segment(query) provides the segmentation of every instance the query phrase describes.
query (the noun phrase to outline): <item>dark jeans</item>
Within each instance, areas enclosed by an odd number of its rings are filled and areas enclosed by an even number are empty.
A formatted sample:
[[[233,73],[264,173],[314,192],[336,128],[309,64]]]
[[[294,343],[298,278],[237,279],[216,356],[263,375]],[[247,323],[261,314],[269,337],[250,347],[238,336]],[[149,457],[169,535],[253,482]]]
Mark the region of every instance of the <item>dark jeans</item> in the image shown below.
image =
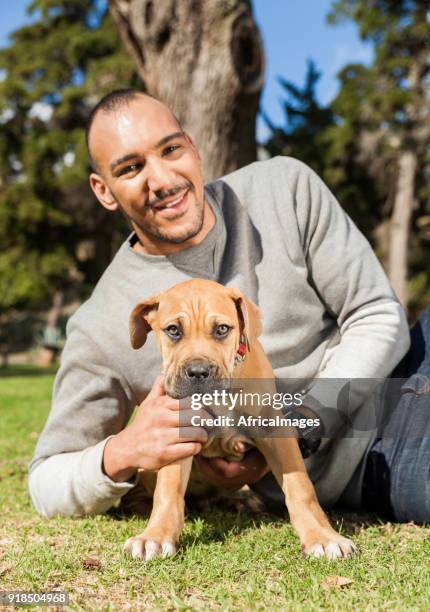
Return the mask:
[[[368,451],[364,476],[362,505],[364,509],[373,511],[390,519],[401,522],[414,521],[418,523],[430,523],[430,307],[428,307],[411,331],[411,348],[393,372],[391,378],[394,386],[397,379],[403,379],[399,392],[401,399],[385,411],[383,424],[378,433],[378,437]]]

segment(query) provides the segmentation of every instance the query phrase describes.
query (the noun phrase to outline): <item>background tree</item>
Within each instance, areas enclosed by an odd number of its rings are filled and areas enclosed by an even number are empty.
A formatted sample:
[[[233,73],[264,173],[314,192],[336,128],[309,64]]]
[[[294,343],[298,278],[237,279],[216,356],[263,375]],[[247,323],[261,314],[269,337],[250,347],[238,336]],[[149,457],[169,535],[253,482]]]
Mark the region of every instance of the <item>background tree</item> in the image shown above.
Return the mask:
[[[334,116],[330,106],[325,107],[318,102],[316,89],[318,81],[321,75],[318,71],[313,61],[309,61],[303,89],[282,77],[278,79],[285,92],[286,97],[282,104],[285,115],[285,124],[282,128],[275,126],[267,115],[262,113],[271,131],[271,135],[264,145],[271,156],[278,155],[286,155],[296,157],[306,163],[316,171],[319,175],[323,176],[327,168],[326,139],[326,131],[334,122]]]
[[[5,77],[0,83],[0,240],[2,247],[0,254],[0,316],[4,323],[17,310],[38,306],[55,297],[50,322],[55,325],[60,312],[63,292],[73,286],[81,290],[96,281],[111,258],[119,223],[107,214],[95,202],[88,187],[88,163],[84,139],[84,129],[90,108],[106,91],[133,82],[134,69],[132,62],[123,49],[105,3],[95,0],[34,0],[28,8],[32,23],[13,32],[9,46],[0,51],[0,69]]]
[[[359,64],[350,64],[341,70],[338,76],[340,83],[339,93],[331,103],[334,121],[324,135],[326,147],[324,178],[338,198],[344,208],[371,242],[379,257],[383,260],[385,249],[382,238],[387,213],[385,204],[386,176],[380,181],[385,171],[385,163],[375,154],[376,138],[375,132],[371,124],[371,113],[366,106],[371,93],[369,85],[369,69]]]
[[[32,23],[15,31],[7,48],[0,51],[0,203],[0,323],[13,320],[17,312],[51,302],[50,325],[56,327],[65,291],[83,297],[105,269],[123,233],[117,220],[96,204],[87,185],[88,164],[84,142],[84,128],[90,108],[109,90],[133,84],[168,102],[203,153],[205,179],[214,178],[256,159],[255,120],[263,79],[263,51],[249,0],[110,0],[111,20],[106,0],[35,0],[29,5]],[[330,106],[319,105],[316,94],[319,73],[311,62],[302,88],[283,78],[285,126],[270,125],[273,135],[266,144],[270,154],[286,154],[302,158],[324,178],[341,202],[375,246],[401,299],[416,310],[430,300],[430,213],[429,206],[430,162],[429,62],[430,26],[427,19],[430,0],[339,0],[333,3],[330,19],[334,23],[345,18],[357,22],[363,39],[373,44],[376,56],[369,67],[354,63],[340,70],[341,91]],[[0,335],[0,351],[7,352],[10,333]],[[14,335],[23,328],[20,318],[15,317]],[[128,52],[122,49],[118,30]]]
[[[263,51],[258,29],[253,19],[250,0],[124,0],[111,0],[111,10],[127,49],[134,59],[137,70],[146,90],[167,103],[172,108],[184,127],[193,137],[202,155],[205,180],[210,180],[254,161],[256,157],[255,122],[263,80]]]
[[[370,176],[367,168],[360,156],[361,149],[356,141],[362,125],[360,117],[361,111],[360,99],[364,99],[358,72],[366,69],[361,66],[351,66],[340,73],[341,86],[339,94],[332,104],[325,106],[318,101],[317,86],[320,75],[313,61],[309,61],[304,85],[302,88],[282,78],[278,79],[286,92],[286,98],[282,103],[285,114],[285,126],[276,127],[264,113],[264,117],[271,131],[271,135],[264,145],[270,155],[288,155],[302,160],[321,176],[336,195],[344,208],[364,233],[370,237],[381,221],[377,206],[379,195],[374,178]]]
[[[429,183],[428,179],[430,132],[429,88],[428,77],[430,69],[430,24],[428,19],[430,0],[339,0],[333,3],[330,19],[333,24],[345,18],[354,20],[359,27],[362,39],[374,43],[375,58],[371,67],[345,67],[343,87],[363,93],[348,104],[357,118],[354,127],[346,117],[345,88],[338,97],[337,106],[343,114],[344,121],[355,128],[354,139],[359,144],[362,163],[367,164],[375,180],[383,189],[386,210],[391,217],[387,234],[386,265],[391,282],[402,302],[406,304],[410,296],[415,303],[430,296],[422,292],[429,284]],[[413,274],[408,292],[409,265]]]

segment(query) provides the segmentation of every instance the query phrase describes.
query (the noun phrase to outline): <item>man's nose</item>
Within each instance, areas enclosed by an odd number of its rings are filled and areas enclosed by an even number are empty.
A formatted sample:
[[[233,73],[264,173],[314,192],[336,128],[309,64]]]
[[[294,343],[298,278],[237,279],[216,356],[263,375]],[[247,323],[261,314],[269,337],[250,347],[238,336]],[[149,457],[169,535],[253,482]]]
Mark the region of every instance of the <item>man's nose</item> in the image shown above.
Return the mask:
[[[157,193],[167,191],[175,187],[178,181],[174,172],[168,167],[168,163],[160,159],[156,159],[146,164],[147,180],[148,187],[151,192],[157,195]]]

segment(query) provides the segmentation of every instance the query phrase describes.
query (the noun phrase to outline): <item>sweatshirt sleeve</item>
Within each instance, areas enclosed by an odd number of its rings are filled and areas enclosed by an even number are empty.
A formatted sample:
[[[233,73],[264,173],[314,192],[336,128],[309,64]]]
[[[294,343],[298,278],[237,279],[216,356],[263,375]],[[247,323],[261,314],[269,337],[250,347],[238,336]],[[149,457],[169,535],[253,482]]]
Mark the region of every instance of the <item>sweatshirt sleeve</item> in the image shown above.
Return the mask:
[[[82,451],[63,453],[51,456],[38,464],[31,472],[29,478],[29,488],[31,497],[36,510],[45,517],[51,517],[59,514],[65,516],[83,516],[103,513],[115,504],[117,500],[134,487],[137,482],[138,475],[131,481],[117,484],[102,472],[102,463],[104,447],[109,438],[97,444]]]
[[[103,352],[89,332],[84,323],[86,317],[84,312],[69,321],[67,341],[62,356],[62,363],[55,380],[51,412],[40,436],[30,468],[29,486],[31,498],[37,510],[45,516],[94,514],[105,511],[134,486],[135,482],[116,483],[104,474],[102,467],[103,450],[108,439],[126,426],[136,402],[123,376],[117,369],[111,357]]]
[[[299,168],[294,196],[296,212],[303,249],[309,273],[309,281],[323,303],[329,316],[336,320],[339,332],[337,340],[328,350],[320,371],[308,398],[308,406],[329,408],[332,415],[338,410],[340,397],[345,398],[345,394],[341,392],[347,388],[346,410],[350,418],[376,388],[390,373],[407,351],[410,343],[408,326],[405,314],[392,289],[387,278],[370,245],[338,203],[327,187],[311,169],[297,162]],[[329,433],[336,436],[336,430],[342,421],[334,419],[334,428],[329,425]],[[363,429],[369,429],[364,422]]]

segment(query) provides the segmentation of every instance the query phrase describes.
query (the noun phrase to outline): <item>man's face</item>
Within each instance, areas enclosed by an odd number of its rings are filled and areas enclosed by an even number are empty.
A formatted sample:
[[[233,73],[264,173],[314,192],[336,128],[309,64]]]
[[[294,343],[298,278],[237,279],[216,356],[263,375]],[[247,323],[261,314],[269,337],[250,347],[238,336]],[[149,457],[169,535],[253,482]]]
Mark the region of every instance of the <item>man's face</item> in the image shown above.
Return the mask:
[[[141,242],[149,252],[165,252],[168,245],[178,245],[190,240],[201,232],[204,222],[205,203],[200,159],[196,148],[190,139],[181,129],[171,112],[161,102],[140,95],[116,111],[106,112],[100,111],[94,121],[90,136],[91,151],[99,172],[91,174],[90,183],[101,204],[110,210],[121,209],[130,221]]]

